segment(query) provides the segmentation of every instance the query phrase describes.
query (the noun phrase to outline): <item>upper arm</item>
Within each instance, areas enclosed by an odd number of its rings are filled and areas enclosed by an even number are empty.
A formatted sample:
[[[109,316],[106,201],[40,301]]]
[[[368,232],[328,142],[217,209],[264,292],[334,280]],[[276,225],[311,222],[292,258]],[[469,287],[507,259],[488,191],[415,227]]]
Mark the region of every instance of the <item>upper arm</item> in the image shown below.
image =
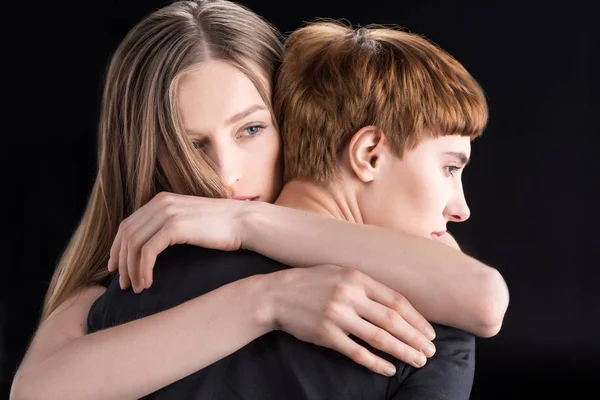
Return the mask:
[[[434,328],[439,337],[434,341],[436,345],[436,354],[428,360],[425,366],[419,369],[413,369],[403,382],[393,399],[411,400],[422,399],[449,400],[469,400],[474,377],[475,357],[475,337],[463,331],[445,326],[434,324]]]
[[[87,334],[87,319],[88,313],[93,303],[103,294],[106,289],[99,285],[94,285],[83,288],[59,305],[39,326],[33,338],[21,365],[20,369],[30,363],[35,363],[41,361],[57,351],[72,340]]]

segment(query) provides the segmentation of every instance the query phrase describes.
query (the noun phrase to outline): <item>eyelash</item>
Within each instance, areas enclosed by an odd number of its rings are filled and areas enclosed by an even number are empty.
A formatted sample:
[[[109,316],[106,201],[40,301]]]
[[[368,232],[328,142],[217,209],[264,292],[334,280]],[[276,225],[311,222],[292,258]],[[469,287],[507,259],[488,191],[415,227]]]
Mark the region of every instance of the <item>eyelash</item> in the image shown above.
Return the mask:
[[[259,135],[261,130],[265,129],[267,127],[264,125],[260,124],[256,124],[247,127],[242,130],[244,132],[248,131],[250,129],[254,128],[258,128],[254,134],[238,135],[242,138],[246,138],[251,139]],[[192,143],[195,149],[203,149],[205,145],[206,144],[202,142],[197,140],[192,141]]]
[[[248,127],[243,129],[243,131],[247,131],[252,128],[258,128],[256,132],[254,134],[250,134],[246,137],[253,137],[257,136],[260,132],[262,130],[266,128],[266,126],[261,124],[256,124],[254,125],[248,126]]]
[[[454,176],[454,172],[458,171],[462,168],[461,167],[455,166],[445,166],[444,168],[449,175]]]

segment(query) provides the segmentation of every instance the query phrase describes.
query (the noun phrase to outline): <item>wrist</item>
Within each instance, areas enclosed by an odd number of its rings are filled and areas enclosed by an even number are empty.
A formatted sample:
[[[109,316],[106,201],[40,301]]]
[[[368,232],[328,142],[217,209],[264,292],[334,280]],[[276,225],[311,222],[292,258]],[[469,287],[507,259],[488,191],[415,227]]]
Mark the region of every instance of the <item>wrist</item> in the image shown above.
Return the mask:
[[[277,271],[275,273],[255,275],[245,279],[250,287],[250,298],[253,304],[252,308],[253,318],[256,324],[266,333],[275,330],[277,326],[276,309],[273,288],[275,286],[273,283],[276,278]]]
[[[259,202],[243,202],[238,218],[239,235],[241,243],[241,248],[252,251],[256,251],[257,247],[256,239],[261,231],[265,232],[263,213],[262,212],[264,204]]]

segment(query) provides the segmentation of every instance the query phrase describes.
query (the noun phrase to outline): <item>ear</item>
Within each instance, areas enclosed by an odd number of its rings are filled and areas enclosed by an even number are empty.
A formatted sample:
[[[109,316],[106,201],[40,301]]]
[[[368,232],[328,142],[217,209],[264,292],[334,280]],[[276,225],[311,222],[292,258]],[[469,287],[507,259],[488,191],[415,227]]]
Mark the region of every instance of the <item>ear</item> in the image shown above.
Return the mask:
[[[350,167],[361,182],[370,182],[374,180],[381,167],[386,150],[387,144],[384,132],[380,129],[374,126],[366,126],[357,131],[351,139],[348,146],[348,154]]]

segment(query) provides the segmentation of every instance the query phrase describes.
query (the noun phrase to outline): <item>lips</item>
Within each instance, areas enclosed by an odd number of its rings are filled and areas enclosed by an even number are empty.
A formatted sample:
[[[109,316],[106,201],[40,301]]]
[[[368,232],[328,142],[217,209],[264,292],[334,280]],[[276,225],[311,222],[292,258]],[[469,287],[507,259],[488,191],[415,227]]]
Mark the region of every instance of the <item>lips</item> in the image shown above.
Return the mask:
[[[438,238],[442,236],[447,232],[445,231],[436,231],[431,233],[431,237],[434,239]]]

